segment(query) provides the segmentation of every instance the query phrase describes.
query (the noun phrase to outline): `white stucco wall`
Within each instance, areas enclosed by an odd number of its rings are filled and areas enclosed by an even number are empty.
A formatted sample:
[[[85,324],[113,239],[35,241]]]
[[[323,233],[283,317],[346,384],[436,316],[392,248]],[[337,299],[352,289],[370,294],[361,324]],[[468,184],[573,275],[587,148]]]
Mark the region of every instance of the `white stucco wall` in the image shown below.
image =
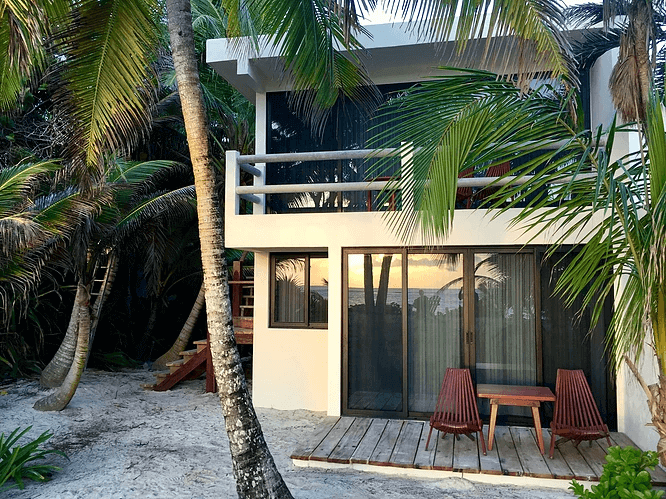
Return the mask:
[[[269,407],[288,410],[297,409],[306,409],[318,411],[326,411],[328,407],[328,399],[327,386],[329,378],[328,367],[328,331],[321,329],[287,329],[269,328],[269,254],[257,252],[255,256],[255,291],[253,365],[253,403],[259,407]]]

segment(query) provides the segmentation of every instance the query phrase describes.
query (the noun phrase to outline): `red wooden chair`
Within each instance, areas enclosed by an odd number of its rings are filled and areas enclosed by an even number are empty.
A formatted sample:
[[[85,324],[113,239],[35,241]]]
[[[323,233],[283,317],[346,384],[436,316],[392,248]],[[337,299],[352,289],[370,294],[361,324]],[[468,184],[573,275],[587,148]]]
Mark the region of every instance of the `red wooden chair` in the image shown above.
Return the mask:
[[[501,177],[505,175],[510,171],[511,167],[510,162],[505,162],[490,167],[485,171],[485,176],[489,178]],[[491,187],[486,186],[476,194],[479,200],[484,200],[499,190],[499,187],[495,186]]]
[[[456,203],[461,205],[461,207],[468,209],[472,208],[473,196],[474,192],[472,187],[458,187],[456,193]],[[469,178],[473,177],[474,172],[473,168],[468,168],[458,173],[458,178]]]
[[[486,455],[486,447],[482,430],[483,424],[479,414],[476,399],[469,369],[463,369],[447,368],[434,413],[430,419],[430,430],[426,444],[427,451],[433,428],[443,433],[442,437],[448,433],[459,435],[464,434],[473,440],[471,433],[478,432],[482,447],[483,454]]]
[[[593,397],[588,383],[582,370],[570,370],[558,369],[556,381],[556,399],[551,429],[550,458],[553,458],[556,435],[563,437],[557,444],[572,439],[577,447],[582,440],[590,441],[606,437],[609,445],[613,445],[610,440],[608,427],[603,421]]]

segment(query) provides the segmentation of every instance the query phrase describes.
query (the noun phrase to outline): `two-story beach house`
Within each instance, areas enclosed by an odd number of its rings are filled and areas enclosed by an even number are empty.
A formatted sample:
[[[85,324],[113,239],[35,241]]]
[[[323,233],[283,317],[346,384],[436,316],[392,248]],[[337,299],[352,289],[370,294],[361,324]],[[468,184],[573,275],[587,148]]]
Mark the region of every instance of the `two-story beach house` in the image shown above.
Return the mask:
[[[589,313],[577,317],[577,307],[567,308],[552,292],[565,264],[559,258],[543,259],[549,240],[543,236],[527,245],[521,228],[510,228],[511,212],[493,219],[476,207],[477,186],[459,190],[460,202],[450,236],[433,247],[416,237],[407,245],[389,228],[383,216],[386,210],[410,208],[397,197],[378,202],[377,194],[385,179],[369,179],[365,149],[369,117],[362,107],[346,100],[337,103],[322,134],[313,134],[289,107],[290,81],[274,51],[267,47],[251,55],[241,54],[227,39],[214,39],[207,43],[207,62],[256,106],[256,156],[243,157],[232,151],[227,154],[225,216],[227,246],[255,252],[253,395],[255,406],[322,411],[332,414],[425,418],[432,412],[446,367],[470,367],[475,382],[555,386],[557,368],[584,369],[603,417],[612,429],[622,431],[645,448],[654,448],[657,433],[643,425],[649,420],[643,394],[630,376],[611,374],[604,351],[604,331],[613,307],[611,302],[598,328],[589,334]],[[444,50],[435,44],[420,41],[398,25],[369,25],[371,36],[360,39],[366,48],[361,57],[373,81],[385,96],[436,74]],[[614,113],[607,88],[613,53],[606,53],[581,77],[585,110],[592,126],[610,122]],[[505,421],[517,422],[530,414],[518,408],[502,408]]]

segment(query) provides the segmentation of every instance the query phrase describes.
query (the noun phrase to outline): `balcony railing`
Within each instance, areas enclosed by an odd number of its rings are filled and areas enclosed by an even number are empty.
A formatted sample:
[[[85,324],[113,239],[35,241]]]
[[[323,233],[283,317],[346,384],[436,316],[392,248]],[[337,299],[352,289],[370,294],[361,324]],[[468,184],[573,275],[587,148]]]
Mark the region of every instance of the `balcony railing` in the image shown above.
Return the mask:
[[[265,185],[266,170],[272,164],[281,163],[315,161],[319,162],[390,157],[399,155],[399,149],[363,149],[356,150],[267,154],[242,155],[237,151],[227,151],[226,156],[226,209],[234,208],[233,214],[240,214],[241,199],[253,204],[252,214],[262,214],[266,212],[266,195],[279,194],[330,193],[353,192],[380,192],[392,183],[384,177],[380,180],[345,182],[315,183],[300,183],[273,185]],[[498,187],[511,183],[521,185],[529,181],[533,177],[529,176],[516,177],[512,176],[501,177],[485,176],[483,177],[466,177],[458,178],[458,188],[482,188],[491,185]],[[253,175],[253,185],[241,185],[241,170]],[[397,209],[410,209],[410,197],[405,195]],[[395,195],[392,193],[387,204],[396,209]],[[566,183],[571,179],[562,179],[557,183]],[[404,156],[400,162],[404,164]],[[400,174],[405,175],[406,171]]]

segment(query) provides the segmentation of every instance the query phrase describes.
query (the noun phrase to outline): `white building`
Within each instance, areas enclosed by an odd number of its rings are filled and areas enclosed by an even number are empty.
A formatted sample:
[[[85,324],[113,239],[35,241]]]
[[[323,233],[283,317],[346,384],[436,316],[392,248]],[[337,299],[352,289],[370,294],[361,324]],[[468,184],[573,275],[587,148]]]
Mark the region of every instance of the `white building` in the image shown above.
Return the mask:
[[[554,389],[557,368],[584,369],[603,416],[612,430],[622,431],[644,448],[655,448],[656,432],[643,426],[649,419],[643,393],[630,376],[613,377],[607,367],[603,348],[604,322],[588,338],[587,317],[575,322],[574,311],[550,295],[561,266],[541,259],[548,241],[544,236],[528,244],[520,229],[509,228],[511,212],[492,220],[483,210],[467,209],[463,197],[449,238],[433,249],[417,238],[407,246],[389,229],[366,183],[344,193],[316,192],[316,187],[283,186],[282,193],[260,194],[240,185],[240,164],[252,164],[255,191],[264,185],[363,182],[366,165],[351,154],[333,154],[328,160],[304,161],[311,156],[280,158],[268,154],[359,149],[366,135],[366,120],[355,106],[342,102],[334,110],[322,138],[315,138],[290,110],[286,100],[290,83],[278,58],[267,48],[255,55],[241,55],[225,38],[207,41],[207,63],[256,105],[256,157],[238,159],[237,153],[228,154],[225,204],[226,246],[255,252],[255,290],[253,396],[255,406],[326,411],[330,415],[384,415],[388,417],[425,417],[433,409],[445,367],[470,367],[476,382],[545,385]],[[435,73],[443,50],[434,44],[420,42],[396,25],[370,25],[372,39],[363,38],[363,60],[372,79],[383,92],[404,88]],[[592,126],[611,122],[613,111],[607,88],[613,53],[604,55],[582,79]],[[516,422],[530,413],[504,407],[507,420]],[[252,203],[252,214],[241,214],[241,194]]]

